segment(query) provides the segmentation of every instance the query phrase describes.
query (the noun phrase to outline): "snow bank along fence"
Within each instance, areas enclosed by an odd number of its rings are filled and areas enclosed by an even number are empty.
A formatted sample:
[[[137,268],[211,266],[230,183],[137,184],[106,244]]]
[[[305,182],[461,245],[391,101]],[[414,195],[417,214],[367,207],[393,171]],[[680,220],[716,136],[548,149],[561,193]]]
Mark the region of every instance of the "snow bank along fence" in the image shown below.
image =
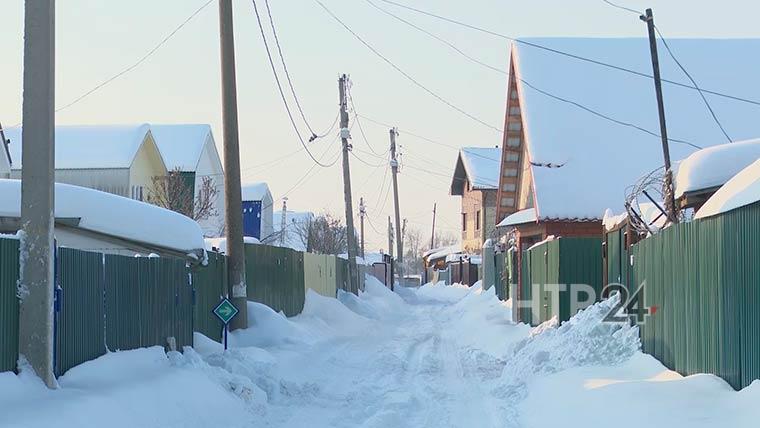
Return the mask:
[[[646,306],[655,306],[657,310],[640,328],[643,350],[655,357],[668,367],[685,375],[697,373],[710,373],[720,376],[736,389],[745,387],[760,376],[760,202],[712,217],[672,226],[653,236],[641,241],[630,248],[632,283],[629,288],[643,284]]]
[[[533,247],[522,254],[522,263],[517,293],[518,300],[522,302],[518,312],[520,321],[533,325],[537,325],[557,315],[560,321],[567,321],[571,316],[571,303],[575,297],[583,301],[584,296],[575,296],[573,284],[584,284],[593,287],[595,296],[585,296],[598,299],[602,289],[602,243],[600,238],[568,237],[545,242]],[[558,285],[563,288],[559,290],[558,301],[553,298]]]

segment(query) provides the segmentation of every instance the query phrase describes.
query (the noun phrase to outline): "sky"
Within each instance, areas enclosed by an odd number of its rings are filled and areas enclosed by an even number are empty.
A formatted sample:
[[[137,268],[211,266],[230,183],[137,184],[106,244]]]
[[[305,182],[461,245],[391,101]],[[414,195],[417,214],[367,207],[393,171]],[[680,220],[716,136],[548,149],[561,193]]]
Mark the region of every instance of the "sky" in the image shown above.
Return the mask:
[[[398,139],[403,164],[399,177],[401,216],[408,219],[408,227],[430,235],[433,203],[438,203],[438,230],[459,234],[460,200],[448,193],[457,150],[416,137],[420,136],[450,146],[500,146],[501,134],[449,107],[416,86],[376,56],[337,23],[313,0],[269,1],[286,62],[306,118],[315,130],[328,129],[338,111],[337,79],[342,72],[350,75],[355,110],[361,115],[400,128]],[[214,0],[142,64],[55,116],[58,124],[171,123],[210,123],[222,151],[218,11]],[[267,181],[276,201],[287,195],[289,209],[344,214],[343,187],[340,162],[329,168],[316,167],[301,147],[286,114],[269,65],[251,1],[233,0],[234,14],[242,173],[244,182]],[[138,60],[208,0],[132,0],[125,2],[94,0],[58,0],[56,7],[56,105],[61,107]],[[504,118],[506,76],[466,60],[445,45],[379,11],[366,0],[321,0],[328,8],[394,64],[451,103],[487,124],[500,127]],[[647,28],[635,15],[610,6],[601,0],[472,0],[468,1],[397,0],[402,3],[516,37],[542,36],[645,37]],[[656,22],[666,37],[760,37],[760,28],[756,24],[760,3],[747,0],[723,0],[717,8],[713,2],[688,0],[619,1],[636,10],[653,7]],[[355,125],[352,131],[356,157],[350,159],[355,206],[363,196],[367,207],[367,250],[387,249],[387,217],[394,212],[389,177],[383,155],[389,147],[388,128],[360,118],[367,142]],[[23,33],[23,0],[0,0],[0,51],[5,53],[0,73],[0,123],[7,127],[21,122]],[[373,0],[378,5],[455,44],[459,49],[493,67],[506,69],[509,42]],[[330,162],[339,154],[334,130],[332,135],[309,144],[312,152]],[[274,46],[263,0],[257,1],[270,45]],[[303,135],[309,134],[296,111],[296,122]]]

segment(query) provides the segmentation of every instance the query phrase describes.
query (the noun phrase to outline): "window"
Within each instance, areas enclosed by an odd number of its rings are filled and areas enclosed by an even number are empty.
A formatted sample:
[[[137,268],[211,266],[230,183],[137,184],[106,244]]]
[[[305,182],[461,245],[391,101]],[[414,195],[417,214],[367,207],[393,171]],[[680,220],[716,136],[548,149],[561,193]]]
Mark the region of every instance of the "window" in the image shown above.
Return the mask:
[[[508,130],[511,131],[519,131],[522,129],[521,126],[521,122],[515,121],[508,123]]]
[[[136,185],[132,185],[134,186],[131,186],[131,198],[136,200],[143,201],[144,199],[144,190],[143,186]]]
[[[462,231],[466,231],[467,229],[467,215],[466,213],[462,213]]]
[[[511,99],[518,99],[518,95],[517,90],[512,90],[510,95]]]
[[[502,190],[506,192],[512,192],[516,191],[516,184],[512,183],[506,183],[502,186]]]
[[[517,177],[518,173],[518,170],[515,168],[505,168],[503,173],[504,177]]]
[[[476,213],[475,224],[475,230],[480,230],[481,228],[481,212],[479,209]]]
[[[521,141],[520,137],[509,137],[507,140],[507,146],[512,147],[519,147],[521,143]]]
[[[509,115],[512,116],[520,116],[520,107],[518,106],[511,106],[509,110]]]
[[[511,162],[515,162],[519,161],[519,153],[513,152],[508,152],[506,156],[506,161]]]
[[[514,198],[502,198],[501,201],[501,205],[505,207],[513,207],[515,203],[515,202]]]

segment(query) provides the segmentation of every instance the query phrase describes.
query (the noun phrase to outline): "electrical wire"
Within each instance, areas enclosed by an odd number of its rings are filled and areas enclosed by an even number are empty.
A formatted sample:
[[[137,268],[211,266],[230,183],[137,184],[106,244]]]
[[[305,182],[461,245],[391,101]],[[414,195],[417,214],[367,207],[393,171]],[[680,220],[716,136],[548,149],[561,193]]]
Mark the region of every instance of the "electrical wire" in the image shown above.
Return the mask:
[[[564,51],[502,34],[460,21],[396,2],[392,0],[379,0],[379,1],[444,21],[496,37],[512,41],[524,45],[547,51],[556,54],[608,68],[650,79],[654,78],[652,75],[624,67],[576,54]],[[760,101],[701,88],[701,91],[712,95],[760,106]],[[697,88],[683,83],[665,79],[660,79],[664,82],[673,85],[689,89],[697,90]]]
[[[255,0],[252,0],[252,2],[258,25],[262,38],[273,75],[288,116],[292,126],[301,144],[314,163],[324,168],[330,167],[331,165],[321,163],[311,152],[308,148],[299,130],[287,101],[274,63],[265,32]]]
[[[657,26],[654,26],[655,30],[670,56],[681,70],[688,78],[697,90],[705,105],[712,117],[714,121],[730,144],[733,141],[726,131],[704,94],[695,80],[677,58],[671,49],[667,41],[662,34]]]
[[[339,118],[339,112],[336,116],[331,126],[324,132],[320,134],[316,133],[310,124],[306,117],[297,95],[289,72],[286,63],[279,40],[268,0],[265,0],[265,5],[277,50],[280,58],[283,70],[297,108],[302,119],[311,133],[310,141],[327,136],[332,130]]]
[[[371,45],[355,32],[319,0],[313,0],[318,4],[337,22],[355,38],[360,42],[368,49],[409,81],[424,91],[444,104],[476,122],[484,126],[503,134],[503,130],[484,121],[454,104],[421,83],[390,60]]]
[[[371,167],[378,168],[384,166],[384,164],[374,164],[370,163],[356,155],[353,150],[348,152],[356,159],[362,163],[366,165]]]
[[[601,0],[605,3],[613,7],[626,11],[633,13],[639,16],[643,15],[644,14],[640,11],[616,4],[608,0]]]
[[[359,119],[358,111],[354,101],[351,88],[349,87],[347,92],[348,94],[348,100],[352,109],[354,113],[354,119],[357,124],[359,128],[360,134],[365,143],[375,155],[381,155],[376,151],[375,151],[373,147],[369,142]],[[390,149],[382,154],[389,153]]]

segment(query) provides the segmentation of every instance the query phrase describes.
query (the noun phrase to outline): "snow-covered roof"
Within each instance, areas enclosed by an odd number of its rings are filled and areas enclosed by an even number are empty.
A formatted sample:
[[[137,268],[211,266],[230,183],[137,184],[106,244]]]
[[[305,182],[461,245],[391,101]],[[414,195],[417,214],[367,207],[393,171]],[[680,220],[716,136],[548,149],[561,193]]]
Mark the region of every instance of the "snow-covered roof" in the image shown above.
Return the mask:
[[[427,259],[430,260],[441,259],[453,254],[458,254],[461,252],[459,244],[452,246],[436,249],[436,251],[427,255]]]
[[[625,189],[646,172],[662,166],[663,160],[654,87],[651,79],[583,61],[516,42],[513,46],[514,62],[530,161],[535,165],[564,165],[560,167],[531,166],[535,193],[534,202],[539,218],[599,218],[608,206],[617,211],[623,211]],[[760,56],[746,53],[760,51],[760,39],[671,39],[668,44],[702,88],[752,99],[760,99],[760,86],[756,83],[760,70]],[[726,141],[705,107],[697,91],[664,82],[663,88],[669,137],[705,147]],[[647,39],[619,38],[544,38],[525,41],[631,69],[649,76],[652,72],[650,51]],[[713,109],[734,141],[760,136],[757,106],[707,94]],[[662,78],[688,85],[692,85],[660,46]],[[582,105],[616,120],[644,128],[656,134],[652,135],[632,127],[612,122],[572,104],[550,97],[547,93]],[[694,152],[695,148],[681,142],[670,141],[671,159],[681,159]]]
[[[203,233],[197,222],[181,214],[150,204],[87,188],[55,183],[55,218],[80,218],[78,228],[144,244],[170,249],[186,253],[196,252],[204,249]],[[21,180],[0,179],[0,217],[20,218],[21,196]]]
[[[267,183],[263,182],[258,182],[254,183],[250,183],[242,185],[242,201],[262,201],[267,200],[267,195],[269,200],[273,199],[271,193]]]
[[[473,190],[493,190],[498,189],[500,168],[501,148],[463,147],[460,151],[458,157],[454,175],[452,182],[452,194],[456,195],[462,192],[453,190],[463,186],[464,180],[467,180]]]
[[[168,170],[195,171],[201,157],[205,144],[210,138],[213,145],[213,137],[210,126],[206,124],[161,124],[157,125],[151,124],[150,127],[151,132]]]
[[[84,169],[97,168],[101,169],[122,168],[129,168],[140,148],[150,132],[150,127],[147,123],[137,125],[103,125],[81,126],[56,126],[55,135],[55,168],[60,169]],[[5,130],[6,137],[11,141],[9,147],[13,161],[12,169],[19,171],[22,167],[22,126]]]
[[[722,144],[697,151],[681,161],[675,179],[675,197],[679,198],[686,193],[713,188],[722,185],[760,157],[760,138],[728,144]]]
[[[754,162],[724,184],[716,193],[712,195],[696,213],[695,219],[705,218],[719,214],[760,201],[760,159]]]
[[[496,227],[500,227],[513,226],[537,221],[536,210],[533,208],[529,208],[524,210],[518,211],[505,217]]]

